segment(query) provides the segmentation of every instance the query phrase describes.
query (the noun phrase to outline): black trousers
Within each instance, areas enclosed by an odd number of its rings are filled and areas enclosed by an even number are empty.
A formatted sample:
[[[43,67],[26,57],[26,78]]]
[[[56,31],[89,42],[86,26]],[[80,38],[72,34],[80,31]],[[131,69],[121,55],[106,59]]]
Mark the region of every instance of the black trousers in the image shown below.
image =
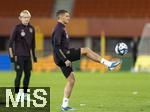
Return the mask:
[[[15,93],[18,93],[20,88],[20,82],[22,77],[23,71],[24,73],[23,85],[24,93],[27,93],[27,91],[29,84],[31,74],[32,66],[31,57],[29,56],[17,56],[15,64],[16,75],[15,82]]]

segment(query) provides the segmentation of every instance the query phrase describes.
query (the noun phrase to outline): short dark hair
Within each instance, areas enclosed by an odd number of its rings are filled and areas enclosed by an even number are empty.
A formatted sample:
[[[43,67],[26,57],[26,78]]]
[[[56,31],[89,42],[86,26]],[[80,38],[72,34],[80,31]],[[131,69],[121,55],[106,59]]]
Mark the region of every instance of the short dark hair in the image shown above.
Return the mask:
[[[59,9],[56,13],[56,17],[58,17],[58,16],[66,13],[70,13],[66,10],[64,9],[60,10]]]

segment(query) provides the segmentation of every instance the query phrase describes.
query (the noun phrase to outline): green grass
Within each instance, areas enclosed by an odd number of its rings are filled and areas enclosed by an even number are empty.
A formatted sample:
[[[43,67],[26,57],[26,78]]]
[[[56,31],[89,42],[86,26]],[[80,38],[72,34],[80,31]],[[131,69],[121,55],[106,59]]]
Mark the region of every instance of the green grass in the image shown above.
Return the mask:
[[[70,99],[70,105],[78,109],[76,112],[150,112],[150,74],[146,73],[139,73],[135,74],[127,72],[118,72],[120,73],[115,72],[107,73],[103,74],[98,72],[94,73],[82,72],[76,72],[76,83],[74,88],[73,93]],[[55,72],[47,73],[49,72],[43,73],[45,72],[41,73],[34,73],[32,74],[30,82],[30,86],[45,87],[51,87],[51,112],[59,112],[62,100],[63,94],[63,89],[66,81],[63,75],[59,72]],[[0,86],[13,86],[13,82],[15,77],[15,72],[1,72],[0,74],[1,78],[0,82]]]

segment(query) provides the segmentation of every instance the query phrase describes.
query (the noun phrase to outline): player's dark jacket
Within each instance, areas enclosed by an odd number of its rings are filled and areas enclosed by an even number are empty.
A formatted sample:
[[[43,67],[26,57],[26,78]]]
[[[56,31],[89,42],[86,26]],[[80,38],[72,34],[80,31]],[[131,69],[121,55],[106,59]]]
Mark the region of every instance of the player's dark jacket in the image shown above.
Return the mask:
[[[59,65],[60,62],[65,62],[67,59],[65,55],[64,56],[64,51],[65,53],[68,49],[69,51],[69,38],[67,33],[65,29],[65,27],[62,23],[58,22],[52,33],[52,41],[53,51],[54,59],[55,63]]]
[[[33,26],[29,24],[27,26],[22,24],[17,24],[19,25],[16,25],[10,37],[9,45],[9,49],[10,47],[13,48],[13,52],[15,56],[30,56],[30,49],[32,49],[32,52],[34,56],[35,54],[35,30]]]

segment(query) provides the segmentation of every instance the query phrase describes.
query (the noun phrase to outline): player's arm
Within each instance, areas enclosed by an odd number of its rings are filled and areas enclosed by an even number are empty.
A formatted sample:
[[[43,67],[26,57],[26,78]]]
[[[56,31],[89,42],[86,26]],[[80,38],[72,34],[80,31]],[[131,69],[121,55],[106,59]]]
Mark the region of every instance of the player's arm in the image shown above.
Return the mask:
[[[68,60],[64,53],[63,52],[61,48],[61,37],[63,30],[61,29],[57,29],[54,34],[54,39],[55,51],[59,58],[64,62]]]
[[[35,39],[35,31],[34,29],[33,33],[32,46],[30,50],[30,53],[32,57],[34,62],[37,62],[37,58],[35,52],[35,48],[36,44]]]
[[[10,36],[9,43],[8,42],[9,49],[8,50],[11,62],[14,62],[16,60],[14,58],[13,45],[15,43],[16,33],[17,32],[16,28],[17,30],[16,26]]]

